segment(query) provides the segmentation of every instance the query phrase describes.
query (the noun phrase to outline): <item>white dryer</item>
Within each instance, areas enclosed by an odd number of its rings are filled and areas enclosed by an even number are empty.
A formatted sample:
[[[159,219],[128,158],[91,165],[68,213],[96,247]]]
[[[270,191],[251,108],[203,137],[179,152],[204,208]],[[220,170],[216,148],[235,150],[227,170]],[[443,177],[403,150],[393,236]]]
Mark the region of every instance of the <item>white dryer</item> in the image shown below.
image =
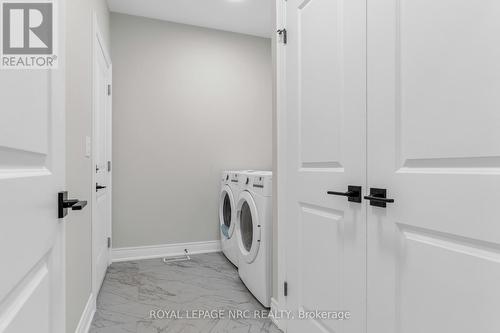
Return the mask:
[[[272,270],[272,173],[268,171],[250,171],[248,172],[243,172],[240,181],[242,188],[237,200],[236,208],[237,230],[236,228],[237,247],[239,250],[239,274],[241,279],[250,291],[263,306],[270,307],[272,288],[271,276]]]
[[[238,268],[238,262],[239,256],[237,247],[235,234],[236,226],[236,201],[240,192],[240,187],[239,180],[240,174],[235,171],[224,171],[222,174],[221,183],[221,187],[219,203],[219,223],[221,242],[221,248],[224,255]]]

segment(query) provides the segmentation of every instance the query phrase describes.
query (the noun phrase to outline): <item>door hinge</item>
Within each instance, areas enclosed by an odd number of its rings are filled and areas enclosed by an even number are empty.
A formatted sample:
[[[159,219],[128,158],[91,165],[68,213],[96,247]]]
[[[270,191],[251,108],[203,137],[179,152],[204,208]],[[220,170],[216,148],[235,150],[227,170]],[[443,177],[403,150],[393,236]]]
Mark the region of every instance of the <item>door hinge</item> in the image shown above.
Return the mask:
[[[111,94],[111,84],[108,84],[107,89],[107,93],[109,97]]]
[[[111,237],[108,237],[107,240],[107,247],[110,248],[111,248]]]
[[[283,287],[283,293],[285,297],[288,296],[288,284],[285,280]]]
[[[108,161],[107,164],[107,171],[110,172],[111,172],[111,161]]]
[[[282,43],[286,45],[287,43],[287,32],[286,28],[281,29],[277,30],[278,35],[282,38]]]

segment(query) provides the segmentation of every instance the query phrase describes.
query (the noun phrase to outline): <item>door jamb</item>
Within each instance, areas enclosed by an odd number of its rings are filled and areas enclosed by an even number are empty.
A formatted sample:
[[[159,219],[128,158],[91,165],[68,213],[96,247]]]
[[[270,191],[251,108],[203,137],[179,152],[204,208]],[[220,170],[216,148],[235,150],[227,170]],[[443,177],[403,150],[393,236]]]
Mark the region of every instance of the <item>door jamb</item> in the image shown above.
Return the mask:
[[[275,294],[279,310],[288,310],[287,298],[284,295],[284,283],[286,280],[286,257],[287,239],[286,234],[287,230],[286,225],[286,203],[287,189],[286,185],[287,169],[287,151],[286,104],[286,47],[275,33],[273,40],[275,51],[275,104],[276,111],[274,124],[275,148],[275,167],[276,173],[274,177],[276,182],[275,217],[277,237],[277,280],[278,290]],[[276,0],[276,30],[285,28],[286,22],[286,0]],[[287,326],[287,320],[281,320],[279,324],[279,328],[286,332]]]
[[[64,130],[59,139],[62,139],[52,148],[63,152],[62,161],[63,164],[58,171],[61,178],[61,185],[60,190],[67,190],[66,173],[66,143],[67,139],[66,132],[66,114],[67,110],[66,99],[66,44],[66,39],[67,29],[64,23],[67,17],[66,10],[67,6],[67,2],[63,0],[58,5],[54,14],[58,16],[55,19],[57,29],[59,35],[53,37],[58,40],[59,46],[59,69],[51,70],[50,78],[51,86],[51,98],[54,103],[53,106],[58,118],[60,116],[64,125]],[[58,293],[56,297],[59,304],[57,313],[51,314],[56,326],[52,328],[55,333],[62,333],[66,331],[66,316],[67,312],[66,287],[67,285],[66,272],[67,267],[66,262],[66,226],[67,220],[58,222],[60,230],[54,245],[54,252],[59,254],[59,256],[54,256],[53,260],[57,261],[60,270],[52,286]]]
[[[92,126],[91,141],[92,145],[91,154],[92,175],[91,190],[92,195],[91,216],[91,240],[92,265],[91,269],[92,273],[92,293],[95,301],[99,292],[101,285],[97,283],[96,268],[96,255],[95,250],[96,240],[93,233],[95,229],[94,225],[96,222],[96,193],[95,189],[96,179],[95,168],[96,154],[96,129],[95,127],[96,115],[95,76],[95,67],[97,51],[104,53],[105,60],[108,66],[107,79],[108,84],[112,85],[112,65],[111,58],[108,52],[108,46],[105,41],[98,23],[97,17],[97,13],[93,10],[92,17],[93,22],[92,27],[92,44],[91,53],[92,64],[91,68],[92,86]],[[107,102],[107,106],[109,111],[106,118],[107,128],[106,132],[107,138],[106,154],[111,162],[112,152],[112,98],[108,95]],[[112,168],[109,172],[109,182],[107,185],[109,193],[109,206],[106,230],[108,237],[111,237],[112,227]],[[111,248],[109,248],[108,265],[111,264]]]

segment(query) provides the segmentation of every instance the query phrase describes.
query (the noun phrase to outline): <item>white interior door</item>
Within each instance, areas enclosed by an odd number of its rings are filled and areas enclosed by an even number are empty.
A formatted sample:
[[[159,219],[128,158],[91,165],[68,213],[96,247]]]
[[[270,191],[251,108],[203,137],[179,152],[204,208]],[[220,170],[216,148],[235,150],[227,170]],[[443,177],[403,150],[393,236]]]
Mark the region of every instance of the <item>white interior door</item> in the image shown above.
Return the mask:
[[[50,333],[61,333],[65,332],[64,261],[64,221],[58,219],[57,193],[64,190],[65,151],[64,86],[64,56],[62,51],[59,55],[59,69],[47,70],[0,70],[0,262],[2,267],[0,271],[0,332],[11,333],[29,332]],[[63,22],[63,3],[59,0],[57,19]],[[63,43],[62,23],[58,30],[59,43]],[[60,44],[59,50],[64,50],[64,44]]]
[[[93,81],[94,101],[94,106],[93,117],[94,121],[93,132],[94,141],[93,157],[95,168],[95,177],[94,206],[92,223],[93,245],[94,293],[96,296],[104,279],[107,268],[110,262],[111,228],[111,108],[111,64],[105,48],[103,44],[103,40],[95,22],[94,57],[94,77]]]
[[[495,0],[476,1],[462,0],[368,0],[368,182],[371,187],[388,189],[388,197],[396,199],[385,208],[368,206],[368,333],[419,333],[444,332],[467,333],[471,332],[496,333],[500,331],[500,96],[500,2]]]
[[[366,152],[365,147],[365,85],[366,81],[365,60],[365,0],[288,0],[287,6],[286,26],[288,30],[286,51],[287,127],[287,207],[285,220],[287,249],[286,278],[288,285],[287,308],[297,315],[299,311],[350,311],[353,319],[345,321],[313,319],[307,320],[293,320],[288,323],[288,332],[362,332],[364,328],[365,306],[365,259],[366,239],[365,210],[360,202],[349,202],[347,197],[328,195],[327,191],[347,192],[349,184],[361,186],[365,183]]]

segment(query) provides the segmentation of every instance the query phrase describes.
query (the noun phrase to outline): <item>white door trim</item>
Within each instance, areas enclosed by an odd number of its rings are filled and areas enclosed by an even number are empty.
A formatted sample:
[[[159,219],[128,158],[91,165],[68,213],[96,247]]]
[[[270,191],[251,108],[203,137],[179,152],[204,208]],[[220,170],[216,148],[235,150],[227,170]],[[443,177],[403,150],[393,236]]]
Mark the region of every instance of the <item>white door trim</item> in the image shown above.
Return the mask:
[[[54,108],[58,110],[57,114],[62,117],[62,122],[66,125],[66,114],[67,110],[66,105],[66,24],[64,24],[66,17],[66,1],[60,1],[58,5],[59,8],[57,13],[60,23],[56,25],[59,32],[59,69],[52,72],[51,78],[53,86],[59,87],[59,89],[52,89],[52,100],[54,104]],[[55,322],[59,323],[59,326],[54,327],[54,333],[61,333],[66,331],[66,314],[67,310],[66,297],[66,226],[67,220],[61,221],[61,230],[55,246],[55,252],[60,254],[60,258],[55,258],[58,262],[61,273],[54,281],[54,286],[59,294],[57,298],[60,304],[58,313],[53,313]],[[66,152],[66,126],[64,126],[63,140],[59,140],[62,142],[55,143],[54,149]],[[66,154],[64,153],[62,170],[61,175],[64,179],[62,182],[66,191]]]
[[[285,226],[286,208],[286,198],[287,188],[286,183],[287,163],[286,110],[286,67],[285,46],[275,35],[273,42],[275,43],[276,99],[276,118],[274,126],[276,141],[276,174],[274,178],[276,182],[276,208],[277,256],[277,292],[274,293],[275,298],[273,298],[276,307],[281,310],[287,309],[286,297],[284,297],[284,292],[283,285],[286,280],[286,230]],[[276,0],[276,30],[281,29],[286,26],[286,0]],[[286,332],[287,322],[285,319],[280,322],[279,328]]]
[[[96,145],[95,120],[96,122],[96,97],[94,92],[95,78],[95,64],[98,49],[103,54],[108,68],[108,76],[107,80],[110,85],[112,82],[112,64],[110,56],[108,52],[108,48],[101,32],[98,22],[95,10],[92,16],[93,21],[92,30],[92,47],[91,51],[92,67],[92,72],[91,74],[92,80],[92,150],[91,156],[92,162],[91,167],[92,177],[91,187],[92,199],[91,211],[92,219],[92,294],[96,300],[101,286],[97,281],[96,268],[96,240],[93,234],[97,220],[96,217],[96,174],[94,169],[96,158],[95,154],[97,150]],[[111,98],[108,98],[108,103],[109,110],[107,122],[108,126],[106,131],[109,144],[107,150],[107,155],[111,158],[112,119],[112,106]],[[111,212],[112,210],[110,206],[106,231],[111,238],[111,225],[112,219]],[[108,186],[109,204],[111,207],[112,197],[112,190],[111,175],[110,173]],[[109,257],[109,265],[111,262],[111,251]]]

